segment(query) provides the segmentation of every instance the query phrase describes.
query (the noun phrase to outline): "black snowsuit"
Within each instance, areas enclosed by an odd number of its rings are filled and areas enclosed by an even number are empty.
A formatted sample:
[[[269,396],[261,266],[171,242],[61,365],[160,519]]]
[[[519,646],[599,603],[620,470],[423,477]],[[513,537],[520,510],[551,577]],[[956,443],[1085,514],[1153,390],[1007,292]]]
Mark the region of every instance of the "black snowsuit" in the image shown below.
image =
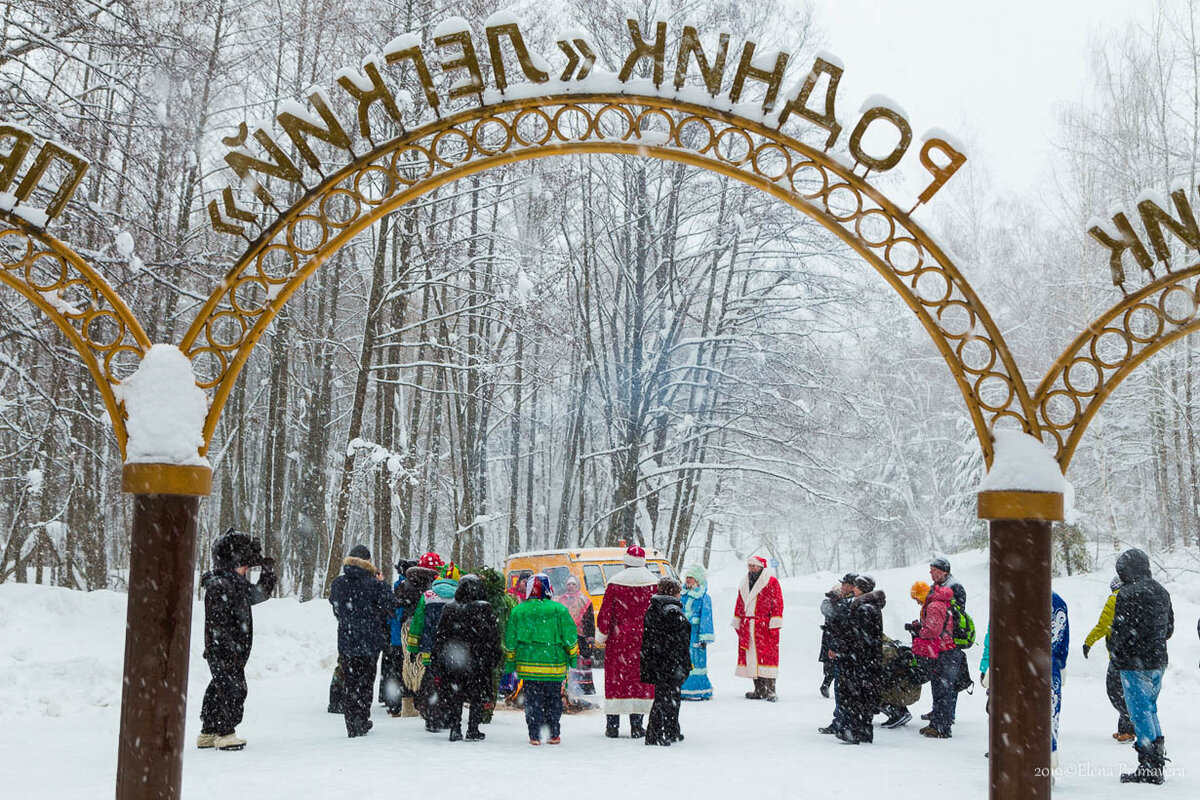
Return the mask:
[[[388,587],[376,577],[376,569],[370,562],[350,556],[344,560],[343,574],[334,579],[329,599],[334,613],[338,620],[338,650],[343,682],[341,702],[347,733],[350,737],[364,735],[371,727],[369,716],[376,674],[376,665],[385,640],[385,622],[394,608],[394,597]]]
[[[861,742],[871,742],[873,738],[872,718],[879,708],[882,676],[882,618],[880,610],[886,602],[883,590],[876,590],[835,606],[836,619],[834,647],[838,673],[840,712],[848,735]]]
[[[646,735],[646,745],[668,745],[682,738],[678,719],[681,702],[681,687],[692,669],[690,653],[691,625],[683,612],[680,599],[676,596],[657,594],[652,597],[645,615],[640,664],[640,681],[655,685],[655,697],[651,708]]]
[[[493,702],[493,671],[502,659],[499,626],[482,579],[475,575],[465,575],[460,581],[452,603],[445,605],[436,631],[430,666],[437,686],[445,724],[451,728],[453,737],[460,730],[463,704],[469,703],[468,731],[476,734],[487,704]]]
[[[257,583],[252,584],[231,568],[222,568],[205,573],[200,580],[205,593],[205,646],[203,655],[209,666],[212,677],[204,696],[201,709],[202,733],[221,736],[233,734],[242,720],[247,689],[244,669],[250,654],[253,641],[253,624],[251,606],[268,599],[275,585],[277,576],[265,567]]]

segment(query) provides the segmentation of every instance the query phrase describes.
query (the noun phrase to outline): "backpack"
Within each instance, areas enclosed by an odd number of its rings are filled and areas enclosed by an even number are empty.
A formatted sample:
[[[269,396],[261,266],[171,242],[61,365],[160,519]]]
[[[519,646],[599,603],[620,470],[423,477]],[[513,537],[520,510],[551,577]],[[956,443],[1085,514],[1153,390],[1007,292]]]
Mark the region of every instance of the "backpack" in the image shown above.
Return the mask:
[[[957,601],[952,600],[950,604],[950,610],[953,622],[952,636],[955,646],[962,651],[969,648],[976,642],[976,627],[974,621],[965,610],[959,607]]]

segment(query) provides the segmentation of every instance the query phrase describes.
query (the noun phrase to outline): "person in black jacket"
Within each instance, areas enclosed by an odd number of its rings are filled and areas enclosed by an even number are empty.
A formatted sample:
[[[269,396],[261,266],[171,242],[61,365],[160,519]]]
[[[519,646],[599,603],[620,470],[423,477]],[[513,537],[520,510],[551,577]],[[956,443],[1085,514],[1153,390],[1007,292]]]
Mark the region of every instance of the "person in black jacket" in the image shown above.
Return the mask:
[[[444,720],[450,727],[449,741],[462,741],[461,721],[464,701],[470,705],[466,740],[481,741],[486,737],[479,729],[487,704],[494,702],[493,685],[493,671],[500,663],[502,655],[498,622],[487,593],[483,578],[469,573],[460,579],[453,601],[445,607],[435,634],[431,666],[444,710]]]
[[[196,744],[200,748],[215,748],[221,750],[242,750],[247,743],[234,732],[242,719],[247,690],[245,670],[253,642],[253,626],[251,606],[268,599],[276,583],[272,559],[263,557],[260,541],[230,528],[213,545],[213,569],[201,577],[205,604],[205,646],[203,655],[209,666],[212,677],[204,696],[201,709],[202,728]],[[250,583],[246,576],[253,566],[262,566],[262,571],[257,583]]]
[[[645,735],[645,744],[667,746],[684,739],[679,724],[679,714],[681,702],[681,687],[692,669],[690,653],[691,626],[683,611],[680,599],[681,586],[674,578],[663,577],[659,581],[644,618],[644,626],[640,662],[640,680],[655,686],[655,694]]]
[[[833,645],[833,658],[837,664],[840,698],[844,726],[835,734],[844,742],[850,744],[869,743],[873,741],[872,719],[880,704],[879,690],[882,678],[882,618],[880,609],[885,605],[886,598],[882,590],[876,590],[873,578],[865,574],[856,576],[853,585],[853,596],[849,601],[836,606],[837,620]]]
[[[371,729],[370,708],[376,673],[376,665],[385,640],[385,622],[395,607],[393,594],[386,585],[384,577],[370,561],[370,549],[360,544],[351,549],[349,557],[344,560],[343,573],[333,580],[329,599],[338,622],[338,649],[343,681],[341,703],[348,737],[364,736]]]
[[[1167,641],[1173,633],[1174,619],[1169,592],[1152,577],[1149,558],[1142,550],[1134,548],[1123,552],[1116,562],[1116,571],[1122,583],[1115,605],[1111,633],[1110,660],[1120,672],[1128,712],[1135,730],[1135,748],[1139,762],[1135,772],[1121,774],[1121,782],[1162,784],[1164,779],[1165,743],[1157,713],[1157,701],[1163,673],[1168,663]]]
[[[835,702],[832,720],[828,726],[818,728],[818,732],[825,734],[836,734],[846,726],[840,699],[840,683],[838,675],[838,665],[832,657],[833,647],[838,638],[840,628],[845,626],[849,600],[854,597],[854,581],[858,578],[858,573],[848,572],[840,580],[825,596],[820,607],[824,622],[822,626],[822,647],[824,651],[825,663],[830,666]]]
[[[416,561],[405,568],[405,581],[394,588],[394,593],[399,610],[403,615],[401,630],[402,639],[406,644],[413,617],[424,593],[430,589],[434,580],[438,577],[436,569],[422,566]],[[421,714],[416,707],[415,700],[423,679],[424,667],[418,655],[414,653],[409,653],[406,646],[401,656],[402,689],[401,702],[401,717],[417,717]]]

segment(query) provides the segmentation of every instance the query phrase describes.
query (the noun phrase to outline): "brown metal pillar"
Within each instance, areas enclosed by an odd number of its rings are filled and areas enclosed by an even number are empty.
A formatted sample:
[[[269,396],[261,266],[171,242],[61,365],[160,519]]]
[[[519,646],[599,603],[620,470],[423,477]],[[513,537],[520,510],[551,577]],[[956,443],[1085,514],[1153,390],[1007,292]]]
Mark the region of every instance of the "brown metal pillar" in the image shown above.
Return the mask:
[[[990,571],[989,764],[991,800],[1050,800],[1051,716],[1051,566],[1050,531],[1052,520],[1062,519],[1062,495],[1057,493],[1012,491],[979,493],[979,517],[990,521]]]
[[[195,541],[200,497],[211,492],[210,468],[152,464],[126,464],[123,476],[124,492],[134,494],[126,636],[116,787],[116,800],[175,800],[180,796],[195,558]]]

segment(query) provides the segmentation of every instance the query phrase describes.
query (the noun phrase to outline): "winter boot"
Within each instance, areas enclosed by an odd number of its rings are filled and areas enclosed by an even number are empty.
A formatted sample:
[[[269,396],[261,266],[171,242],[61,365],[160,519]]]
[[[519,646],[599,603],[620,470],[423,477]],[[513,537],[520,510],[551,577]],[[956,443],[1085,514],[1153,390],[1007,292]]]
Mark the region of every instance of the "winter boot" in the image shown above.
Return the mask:
[[[197,739],[197,748],[202,749],[207,749],[214,748],[216,740],[219,738],[217,734],[211,733],[201,733]]]
[[[1162,785],[1165,779],[1165,764],[1167,760],[1165,753],[1165,741],[1164,737],[1160,737],[1153,741],[1149,756],[1150,774],[1146,782],[1156,785]]]
[[[818,729],[818,733],[824,734],[837,735],[841,729],[841,728],[836,721],[829,724],[829,725]]]
[[[631,732],[631,738],[635,739],[644,737],[646,734],[645,728],[643,722],[643,715],[637,714],[630,714]]]
[[[236,733],[232,733],[215,738],[213,745],[216,749],[224,751],[239,751],[245,748],[247,742],[236,736]]]
[[[477,726],[469,726],[465,738],[468,741],[483,741],[485,738],[485,734],[479,730]]]
[[[1112,738],[1119,742],[1131,742],[1136,738],[1135,734],[1119,731],[1112,734]]]
[[[463,740],[463,737],[460,725],[452,725],[449,734],[449,741],[455,742]]]
[[[943,731],[939,731],[932,724],[920,729],[919,733],[927,738],[944,739],[952,738],[949,730]]]
[[[753,683],[754,687],[752,691],[745,694],[746,699],[756,700],[763,699],[763,680],[758,678],[754,678]]]
[[[404,696],[401,701],[401,709],[400,716],[403,718],[420,716],[415,707],[413,696]]]
[[[1135,742],[1134,747],[1138,757],[1138,765],[1132,773],[1124,773],[1120,775],[1120,783],[1143,783],[1150,782],[1149,778],[1153,775],[1150,761],[1153,745],[1149,748],[1145,749],[1139,744]],[[1161,771],[1159,778],[1161,783]]]
[[[858,745],[860,742],[859,738],[848,728],[839,728],[834,735],[845,744]]]
[[[606,725],[605,736],[608,738],[619,738],[619,715],[614,715],[610,714],[606,716]]]
[[[776,702],[778,698],[775,691],[775,678],[768,678],[766,679],[762,679],[763,686],[762,693],[762,698],[769,702]]]

